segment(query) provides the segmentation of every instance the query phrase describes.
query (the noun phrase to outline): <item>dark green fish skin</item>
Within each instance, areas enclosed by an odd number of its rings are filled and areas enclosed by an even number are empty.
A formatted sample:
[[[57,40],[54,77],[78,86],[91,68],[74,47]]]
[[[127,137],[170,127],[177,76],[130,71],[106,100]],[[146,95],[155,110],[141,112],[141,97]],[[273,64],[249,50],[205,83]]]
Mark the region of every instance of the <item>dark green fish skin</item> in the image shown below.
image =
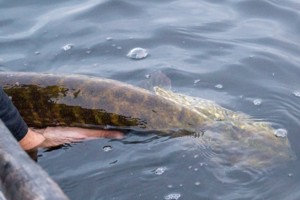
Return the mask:
[[[116,81],[105,79],[74,75],[68,76],[46,74],[24,73],[0,73],[0,84],[6,93],[11,97],[14,104],[18,109],[26,122],[30,126],[40,128],[48,126],[66,126],[89,127],[102,128],[107,127],[132,129],[136,130],[155,131],[167,132],[179,130],[183,130],[190,133],[197,131],[195,127],[204,127],[209,121],[204,117],[184,107],[164,99],[146,90]]]
[[[28,73],[14,73],[2,72],[0,76],[0,84],[12,100],[29,126],[40,128],[50,126],[69,126],[95,128],[102,128],[125,129],[141,131],[153,131],[168,134],[174,137],[186,135],[201,135],[198,141],[212,151],[224,153],[216,153],[210,160],[218,162],[226,161],[235,165],[257,167],[271,166],[276,163],[295,159],[295,155],[292,151],[287,137],[280,138],[274,135],[275,130],[267,123],[256,122],[247,115],[228,110],[210,101],[191,97],[162,90],[155,88],[155,94],[140,88],[113,80],[92,77],[73,75],[59,75]]]

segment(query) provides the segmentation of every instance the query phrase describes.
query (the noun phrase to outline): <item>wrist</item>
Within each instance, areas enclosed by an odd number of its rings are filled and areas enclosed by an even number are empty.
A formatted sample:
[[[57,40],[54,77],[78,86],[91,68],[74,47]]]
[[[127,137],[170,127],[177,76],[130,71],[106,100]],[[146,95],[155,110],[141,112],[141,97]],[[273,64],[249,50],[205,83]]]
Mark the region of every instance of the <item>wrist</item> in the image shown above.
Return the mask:
[[[45,141],[45,137],[40,133],[37,133],[37,132],[30,129],[28,129],[28,131],[26,135],[19,142],[20,146],[26,151],[34,149],[38,147]]]

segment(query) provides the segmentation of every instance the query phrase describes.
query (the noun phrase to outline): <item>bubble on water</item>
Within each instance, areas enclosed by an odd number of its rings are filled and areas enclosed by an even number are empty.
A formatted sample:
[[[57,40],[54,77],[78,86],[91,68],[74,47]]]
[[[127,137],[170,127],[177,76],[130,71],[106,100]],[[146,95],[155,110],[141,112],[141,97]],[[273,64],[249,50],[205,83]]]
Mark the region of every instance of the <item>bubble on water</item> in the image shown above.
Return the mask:
[[[158,167],[158,168],[154,170],[154,174],[158,175],[162,175],[167,169],[166,167]]]
[[[68,51],[74,47],[74,45],[72,44],[67,44],[63,46],[62,49],[62,50],[67,51]]]
[[[152,76],[150,74],[146,74],[145,77],[147,79],[148,79]]]
[[[222,84],[219,84],[215,85],[215,88],[220,89],[224,88],[223,87],[223,85]]]
[[[198,158],[199,156],[197,153],[195,156],[194,154],[194,158]]]
[[[118,50],[122,50],[122,47],[120,46],[117,47]]]
[[[194,85],[197,85],[200,81],[200,79],[196,79],[195,81],[194,79]]]
[[[280,129],[275,130],[274,134],[276,137],[280,137],[283,138],[287,137],[287,133],[288,134],[286,129],[284,129],[280,128]]]
[[[105,145],[102,149],[104,150],[102,151],[108,152],[112,150],[113,149],[112,146],[108,145],[106,147]]]
[[[39,51],[35,51],[34,53],[35,55],[39,55],[41,53]]]
[[[198,171],[199,169],[198,168],[194,168],[194,171]]]
[[[262,100],[260,99],[254,99],[253,102],[254,105],[257,106],[261,105],[262,104]]]
[[[178,200],[181,196],[181,194],[179,193],[171,193],[167,195],[163,198],[166,200]]]
[[[111,41],[113,39],[111,37],[107,37],[106,39],[107,41]]]
[[[288,176],[291,177],[293,176],[293,173],[289,173]]]
[[[88,50],[87,49],[86,54],[89,54],[93,51],[89,50]]]
[[[195,185],[198,186],[202,183],[199,182],[195,182]]]
[[[300,97],[300,91],[296,91],[292,93],[295,95],[293,96]]]
[[[128,52],[127,56],[132,59],[139,60],[147,57],[148,55],[148,51],[145,49],[138,47],[136,48],[134,48]]]
[[[173,188],[173,185],[169,184],[171,185],[166,186],[169,188]]]

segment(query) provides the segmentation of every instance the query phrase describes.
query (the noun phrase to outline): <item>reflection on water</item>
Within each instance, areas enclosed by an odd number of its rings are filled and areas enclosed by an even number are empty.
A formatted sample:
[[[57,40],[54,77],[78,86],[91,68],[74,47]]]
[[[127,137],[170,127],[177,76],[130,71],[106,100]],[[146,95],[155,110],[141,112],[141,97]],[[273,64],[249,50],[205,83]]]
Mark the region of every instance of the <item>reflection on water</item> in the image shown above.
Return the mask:
[[[299,157],[300,147],[297,142],[299,138],[300,100],[298,95],[300,89],[299,74],[299,58],[300,2],[293,0],[280,1],[274,0],[213,0],[190,0],[186,1],[172,0],[149,1],[141,0],[130,0],[48,1],[17,1],[1,0],[0,5],[0,70],[26,71],[87,74],[112,78],[137,85],[153,71],[161,69],[171,80],[173,89],[181,93],[213,100],[226,107],[236,111],[242,111],[256,118],[271,122],[274,128],[286,129],[293,149]],[[72,199],[213,199],[299,199],[299,164],[298,160],[276,165],[271,169],[238,168],[227,163],[211,162],[214,155],[223,153],[204,150],[205,146],[201,146],[191,138],[179,138],[173,139],[144,136],[130,135],[123,141],[96,140],[72,145],[63,149],[47,152],[40,151],[39,162],[52,176]],[[133,60],[126,56],[130,50],[137,47],[148,49],[149,56],[141,60]],[[155,174],[162,169],[166,170],[160,175]],[[109,145],[112,150],[104,151]]]

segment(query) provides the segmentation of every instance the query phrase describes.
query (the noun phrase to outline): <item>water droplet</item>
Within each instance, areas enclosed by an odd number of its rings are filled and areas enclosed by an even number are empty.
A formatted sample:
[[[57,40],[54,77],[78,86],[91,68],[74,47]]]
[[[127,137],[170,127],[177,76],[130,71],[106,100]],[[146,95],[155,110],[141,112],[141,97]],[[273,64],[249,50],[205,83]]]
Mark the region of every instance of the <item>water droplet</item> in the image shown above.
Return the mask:
[[[260,99],[254,99],[253,102],[254,105],[257,106],[261,105],[262,104],[262,100]]]
[[[197,85],[200,81],[200,79],[196,79],[195,81],[194,79],[194,85]]]
[[[150,74],[146,74],[145,77],[147,79],[148,79],[152,76]]]
[[[74,47],[72,44],[67,44],[63,46],[62,49],[62,50],[67,51],[68,51]]]
[[[198,171],[198,168],[194,168],[194,171]]]
[[[275,130],[274,135],[277,137],[279,137],[283,138],[287,137],[287,130],[285,129],[280,128],[280,129]]]
[[[117,47],[118,50],[122,50],[122,47],[120,46]]]
[[[136,48],[135,48],[129,51],[129,54],[128,52],[127,56],[132,59],[139,60],[147,57],[148,55],[148,54],[147,50],[139,47],[138,47]]]
[[[166,186],[169,188],[173,188],[173,185],[169,184],[171,185]]]
[[[296,91],[292,93],[295,95],[293,96],[300,97],[300,91]]]
[[[108,146],[104,146],[103,149],[102,147],[103,151],[108,152],[112,150],[113,149],[112,146],[106,145]]]
[[[293,176],[293,173],[289,173],[288,176],[291,177]]]
[[[106,39],[107,41],[111,41],[113,39],[111,37],[107,37]]]
[[[154,174],[158,175],[162,175],[167,169],[166,167],[158,167],[158,168],[154,170]]]
[[[89,50],[88,50],[87,49],[86,54],[89,54],[93,51]]]
[[[198,186],[202,183],[199,182],[195,182],[195,185]]]
[[[194,154],[194,158],[198,158],[199,156],[197,153],[195,156]]]
[[[39,55],[40,53],[41,52],[37,51],[33,53],[36,55]]]
[[[220,89],[224,88],[223,87],[223,85],[222,84],[219,84],[215,85],[215,88]]]
[[[167,195],[163,198],[166,200],[178,200],[181,196],[181,194],[179,193],[171,193]]]

